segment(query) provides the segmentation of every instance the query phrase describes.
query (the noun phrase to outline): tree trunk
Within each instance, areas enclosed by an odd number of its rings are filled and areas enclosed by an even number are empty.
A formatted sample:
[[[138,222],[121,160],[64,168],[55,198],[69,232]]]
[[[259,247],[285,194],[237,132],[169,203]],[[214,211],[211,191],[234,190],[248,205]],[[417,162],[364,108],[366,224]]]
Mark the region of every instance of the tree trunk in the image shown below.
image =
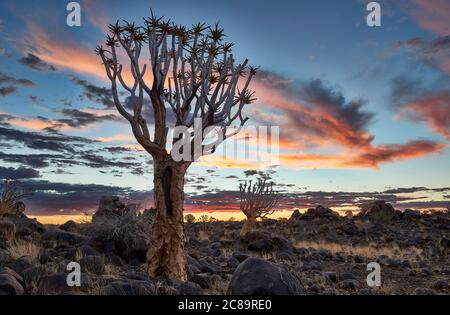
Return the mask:
[[[184,247],[185,239],[183,225],[184,179],[188,164],[175,162],[168,157],[162,159],[154,159],[154,200],[157,213],[152,228],[149,251],[147,253],[147,271],[150,276],[154,277],[159,276],[184,281],[188,280],[185,267],[185,258]]]
[[[256,217],[250,216],[248,216],[241,230],[240,235],[243,236],[244,236],[251,232],[255,229],[256,225]]]

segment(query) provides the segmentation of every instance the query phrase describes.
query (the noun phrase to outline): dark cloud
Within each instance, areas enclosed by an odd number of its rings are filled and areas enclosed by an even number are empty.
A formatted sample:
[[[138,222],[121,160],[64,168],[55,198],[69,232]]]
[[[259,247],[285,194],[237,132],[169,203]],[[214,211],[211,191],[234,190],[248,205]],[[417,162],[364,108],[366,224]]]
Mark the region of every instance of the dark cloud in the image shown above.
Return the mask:
[[[20,180],[24,179],[39,178],[40,176],[40,172],[32,168],[20,167],[16,169],[12,167],[7,168],[5,167],[1,167],[0,165],[0,179],[7,179]]]
[[[132,149],[123,147],[108,147],[104,149],[107,150],[109,152],[114,154],[119,153],[127,153],[132,151]]]
[[[300,93],[305,100],[313,104],[317,108],[323,108],[326,112],[330,112],[337,118],[344,121],[356,131],[362,131],[366,129],[373,118],[374,114],[363,110],[366,100],[355,100],[349,101],[343,96],[342,92],[336,90],[331,87],[325,85],[321,79],[314,79],[303,85],[300,90]]]
[[[15,91],[16,93],[17,87],[13,86],[6,86],[4,87],[0,87],[0,95],[2,96],[6,96],[10,94],[13,94]]]
[[[258,171],[256,170],[246,170],[245,169],[244,174],[246,177],[253,176],[258,174]]]
[[[15,117],[9,114],[1,114],[0,112],[0,125],[5,126],[9,126],[11,125],[7,122],[10,120],[14,118],[15,118]]]
[[[406,102],[408,102],[416,98],[420,95],[424,93],[423,82],[418,79],[413,79],[407,76],[397,76],[392,79],[390,84],[391,88],[391,98],[392,102],[390,103],[394,106],[402,105]]]
[[[300,147],[315,145],[331,142],[350,148],[369,146],[374,137],[368,133],[367,129],[375,114],[369,112],[364,109],[366,101],[362,99],[347,100],[339,89],[328,85],[320,79],[316,78],[308,81],[294,81],[280,75],[266,71],[262,71],[258,74],[257,81],[261,86],[257,90],[263,91],[261,102],[267,100],[273,109],[283,112],[276,124],[284,126],[280,131],[281,141]],[[274,116],[268,116],[265,121],[270,121]],[[278,93],[281,97],[276,96]]]
[[[39,71],[56,71],[56,68],[42,60],[37,56],[31,53],[28,53],[27,56],[20,58],[19,61],[22,64],[34,70]]]
[[[126,169],[131,168],[135,169],[134,168],[136,165],[136,161],[128,162],[121,161],[108,159],[100,155],[92,153],[84,153],[79,156],[82,161],[82,164],[93,168],[100,168],[100,169],[112,167],[124,168]]]
[[[450,35],[437,37],[431,40],[426,39],[419,37],[414,38],[404,41],[400,41],[396,43],[395,48],[405,48],[408,50],[421,62],[444,73],[450,73]]]
[[[390,194],[394,194],[411,193],[420,192],[429,190],[428,188],[424,187],[413,187],[409,188],[400,188],[390,189],[383,192],[385,193]]]
[[[118,115],[110,114],[102,115],[98,115],[80,110],[76,109],[64,109],[59,112],[68,118],[59,119],[56,121],[67,125],[74,128],[87,126],[92,124],[107,121],[118,121],[119,119]]]
[[[37,214],[54,214],[69,213],[80,214],[86,211],[94,210],[98,206],[98,202],[102,196],[118,196],[132,203],[139,203],[146,207],[152,199],[152,192],[138,191],[125,187],[88,184],[52,183],[52,182],[41,180],[31,180],[27,182],[23,182],[24,187],[33,190],[33,196],[25,201],[28,213]]]
[[[0,139],[22,143],[29,148],[33,149],[54,151],[61,152],[65,151],[68,152],[75,152],[75,148],[77,143],[88,144],[93,143],[96,141],[81,137],[70,136],[59,134],[47,134],[35,132],[23,131],[15,129],[3,127],[0,127]]]
[[[57,159],[66,157],[63,155],[41,154],[15,154],[9,153],[11,154],[0,152],[0,159],[6,162],[20,164],[29,167],[37,168],[41,168],[48,167],[53,159]]]
[[[72,81],[85,89],[83,95],[92,101],[102,105],[107,109],[111,109],[115,107],[111,90],[109,88],[101,87],[95,85],[85,80],[76,77],[72,77]]]
[[[29,87],[34,86],[33,82],[27,79],[18,79],[0,72],[0,95],[2,96],[6,96],[13,93],[17,91],[18,87]]]

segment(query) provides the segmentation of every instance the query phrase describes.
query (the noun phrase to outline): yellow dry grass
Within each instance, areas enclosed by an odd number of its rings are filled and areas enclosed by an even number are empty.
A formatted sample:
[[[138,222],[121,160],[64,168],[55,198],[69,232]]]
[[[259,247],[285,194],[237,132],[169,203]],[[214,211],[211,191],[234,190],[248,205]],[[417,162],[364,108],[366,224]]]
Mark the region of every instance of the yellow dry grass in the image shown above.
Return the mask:
[[[19,258],[23,256],[30,256],[34,258],[38,258],[41,251],[41,246],[38,245],[34,243],[30,242],[18,241],[20,242],[15,242],[10,248],[10,252],[11,256],[15,259]]]
[[[415,257],[422,254],[422,250],[416,247],[400,248],[397,246],[377,246],[376,244],[372,244],[364,246],[363,245],[353,246],[349,244],[342,244],[333,242],[321,241],[307,241],[301,240],[294,243],[294,246],[298,248],[303,248],[324,249],[331,251],[333,253],[341,252],[346,254],[359,255],[367,257],[377,257],[383,255],[394,258],[403,258],[411,259],[411,257]]]

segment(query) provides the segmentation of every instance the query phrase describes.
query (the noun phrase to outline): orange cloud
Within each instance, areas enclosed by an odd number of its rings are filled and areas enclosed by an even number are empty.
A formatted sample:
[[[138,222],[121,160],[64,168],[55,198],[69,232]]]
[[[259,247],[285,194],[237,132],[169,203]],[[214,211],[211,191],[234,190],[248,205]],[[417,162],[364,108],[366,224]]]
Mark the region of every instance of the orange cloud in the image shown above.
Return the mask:
[[[425,29],[432,32],[436,34],[445,36],[450,34],[450,21],[449,17],[450,11],[450,2],[447,0],[414,0],[416,7],[413,14],[416,18],[419,25]]]
[[[411,119],[422,121],[426,122],[435,132],[443,136],[448,140],[450,140],[450,91],[428,96],[403,106],[400,116],[405,115],[412,115]]]
[[[79,43],[72,43],[59,40],[50,37],[50,33],[45,31],[38,25],[32,22],[28,21],[26,23],[28,31],[31,36],[30,41],[35,45],[38,50],[37,54],[39,58],[54,66],[97,77],[102,79],[106,79],[105,70],[100,60],[91,49],[84,47]]]
[[[38,119],[30,119],[18,118],[14,118],[8,121],[9,124],[15,127],[16,127],[35,130],[41,130],[46,128],[53,127],[53,123],[50,121]]]
[[[374,136],[365,130],[366,125],[372,116],[360,110],[360,103],[352,102],[345,103],[342,95],[316,84],[309,92],[317,92],[318,98],[312,97],[310,106],[300,100],[300,95],[292,95],[292,83],[272,85],[272,80],[256,80],[252,87],[257,90],[258,106],[263,106],[267,109],[280,111],[279,115],[259,115],[264,119],[271,119],[270,123],[278,123],[281,127],[280,149],[283,153],[279,158],[281,165],[308,169],[325,168],[378,168],[381,163],[392,162],[416,158],[440,152],[446,147],[444,144],[432,141],[411,141],[404,144],[383,145],[377,146],[372,144]],[[430,119],[434,119],[434,126],[442,126],[439,130],[443,132],[442,125],[449,126],[447,120],[442,121],[447,116],[448,103],[443,102],[441,98],[427,100],[436,106],[423,106],[423,104],[416,104],[417,110],[425,111]],[[326,154],[297,153],[300,150],[304,150],[312,147],[316,147],[328,149]],[[432,110],[437,108],[441,106],[440,110]],[[441,116],[440,121],[435,120]]]
[[[419,140],[409,142],[405,144],[384,145],[367,148],[361,151],[354,152],[350,152],[343,154],[331,155],[309,154],[286,154],[280,156],[281,165],[297,167],[304,169],[331,168],[372,168],[376,169],[383,163],[400,161],[427,156],[428,155],[441,152],[446,148],[445,144],[439,143],[432,141]]]
[[[99,56],[94,53],[94,48],[85,46],[81,43],[58,39],[50,36],[51,33],[46,31],[36,24],[30,21],[26,21],[27,31],[31,35],[30,40],[37,50],[35,53],[39,58],[48,63],[57,67],[98,78],[105,81],[108,81],[104,67]],[[126,83],[133,82],[133,78],[129,69],[128,63],[124,61],[124,69],[122,75]],[[146,79],[151,81],[151,71],[147,71]]]
[[[357,166],[362,167],[377,168],[380,163],[392,162],[411,159],[425,156],[436,153],[440,153],[446,148],[445,144],[432,141],[420,140],[407,142],[406,144],[383,145],[369,148],[364,152],[354,157],[351,157],[343,162],[342,166],[352,167]]]
[[[135,139],[133,135],[131,134],[117,134],[112,136],[106,137],[99,137],[94,140],[96,140],[102,142],[111,142],[130,141],[134,141]]]

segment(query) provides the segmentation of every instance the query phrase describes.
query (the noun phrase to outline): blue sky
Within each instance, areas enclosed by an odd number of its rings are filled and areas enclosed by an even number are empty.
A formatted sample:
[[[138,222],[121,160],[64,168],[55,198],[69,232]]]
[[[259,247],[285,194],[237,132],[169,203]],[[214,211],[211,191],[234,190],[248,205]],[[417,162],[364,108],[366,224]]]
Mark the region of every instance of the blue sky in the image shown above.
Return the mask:
[[[108,104],[109,86],[93,48],[104,41],[107,24],[119,19],[140,22],[151,11],[188,26],[199,21],[211,24],[218,22],[226,30],[227,40],[236,43],[233,52],[238,60],[248,59],[262,70],[253,87],[259,100],[246,108],[251,121],[281,126],[282,140],[289,140],[292,146],[282,146],[280,164],[269,176],[288,193],[295,194],[306,191],[349,192],[382,192],[391,188],[410,187],[440,188],[449,186],[450,95],[450,54],[449,23],[450,5],[446,0],[381,1],[382,27],[368,27],[366,23],[366,1],[288,1],[266,2],[253,0],[205,1],[136,1],[126,4],[121,1],[81,1],[82,27],[66,26],[66,1],[25,1],[15,2],[0,0],[0,111],[1,143],[0,173],[31,183],[44,182],[59,184],[86,185],[79,189],[91,197],[88,185],[103,185],[99,193],[152,190],[151,158],[139,149],[128,126]],[[186,192],[191,195],[214,194],[236,190],[239,180],[250,178],[243,172],[253,168],[267,175],[267,169],[260,165],[252,167],[224,167],[223,163],[201,163],[191,167]],[[68,196],[66,206],[63,198],[68,191],[55,189],[58,193],[58,203],[53,204],[50,190],[42,190],[31,204],[36,212],[68,211],[91,207],[88,202],[75,207]],[[55,155],[51,157],[37,156],[45,165],[30,164],[23,155]],[[58,151],[42,144],[52,141],[65,144],[70,148]],[[446,194],[430,193],[428,200],[441,205]],[[32,144],[22,141],[29,133],[35,137],[51,135],[53,139],[38,139]],[[75,125],[81,114],[86,119],[83,124]],[[35,173],[22,174],[25,169],[33,169]]]

